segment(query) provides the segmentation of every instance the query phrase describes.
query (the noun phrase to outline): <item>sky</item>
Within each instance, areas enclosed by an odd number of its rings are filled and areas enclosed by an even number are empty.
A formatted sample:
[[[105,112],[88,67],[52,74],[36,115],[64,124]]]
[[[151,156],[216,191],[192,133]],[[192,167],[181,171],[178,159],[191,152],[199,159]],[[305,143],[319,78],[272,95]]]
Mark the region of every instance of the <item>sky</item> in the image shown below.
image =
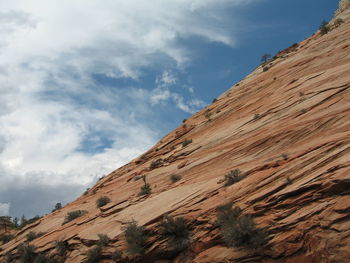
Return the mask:
[[[103,1],[93,0],[0,0],[0,215],[20,216],[24,215],[28,218],[49,213],[58,201],[64,204],[77,198],[100,177],[107,174],[140,155],[157,142],[160,138],[181,124],[182,120],[191,116],[252,71],[259,63],[263,53],[273,54],[315,33],[322,20],[330,20],[338,5],[338,0],[295,0],[291,1],[271,0],[107,0]]]

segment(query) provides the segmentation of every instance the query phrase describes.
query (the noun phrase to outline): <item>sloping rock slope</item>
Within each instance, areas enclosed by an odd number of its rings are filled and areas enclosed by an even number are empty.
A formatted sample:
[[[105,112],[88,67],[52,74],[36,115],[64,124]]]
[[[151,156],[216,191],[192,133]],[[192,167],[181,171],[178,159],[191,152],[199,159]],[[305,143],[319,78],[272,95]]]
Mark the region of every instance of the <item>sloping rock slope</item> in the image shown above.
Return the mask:
[[[260,66],[248,76],[222,95],[213,103],[187,120],[175,130],[164,137],[151,150],[105,177],[78,199],[19,231],[14,239],[1,247],[1,262],[5,262],[5,253],[12,253],[14,257],[18,256],[17,246],[24,242],[29,231],[46,233],[30,242],[38,253],[55,253],[55,240],[68,241],[67,262],[82,262],[86,257],[87,251],[97,242],[99,233],[107,234],[111,239],[110,244],[102,249],[103,262],[112,262],[111,253],[116,249],[125,252],[126,248],[123,227],[132,219],[149,229],[153,234],[149,240],[145,256],[137,262],[194,262],[198,263],[233,262],[287,262],[291,263],[350,262],[350,34],[349,1],[341,1],[341,8],[335,15],[345,21],[339,25],[331,23],[331,31],[324,35],[318,33],[298,44],[281,52],[265,65]],[[269,242],[261,249],[230,248],[225,245],[216,223],[216,207],[231,201],[242,209],[244,214],[251,215],[259,227],[267,227],[269,236]],[[164,215],[183,216],[191,230],[191,246],[174,259],[163,259],[158,251],[163,251],[166,241],[159,238],[156,228]],[[229,186],[225,186],[224,175],[235,169],[241,170],[244,179]],[[79,209],[89,213],[62,225],[67,212]],[[144,174],[153,192],[148,196],[138,196]],[[102,196],[109,196],[111,203],[96,209],[96,200]],[[172,184],[169,175],[179,175],[181,179]],[[193,140],[187,146],[182,145],[185,140]]]

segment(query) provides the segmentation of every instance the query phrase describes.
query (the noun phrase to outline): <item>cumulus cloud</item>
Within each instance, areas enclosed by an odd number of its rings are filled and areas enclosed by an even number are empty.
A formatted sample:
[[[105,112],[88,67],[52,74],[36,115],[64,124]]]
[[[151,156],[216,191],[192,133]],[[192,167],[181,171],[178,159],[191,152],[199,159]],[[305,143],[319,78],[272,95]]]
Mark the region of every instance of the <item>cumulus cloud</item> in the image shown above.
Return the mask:
[[[245,0],[163,0],[148,1],[134,0],[130,1],[116,0],[97,1],[71,0],[40,0],[33,2],[22,0],[0,1],[0,193],[1,211],[6,212],[16,204],[16,211],[31,207],[29,200],[40,192],[48,198],[67,200],[76,196],[76,191],[87,186],[98,176],[109,172],[140,154],[153,144],[159,135],[149,127],[147,120],[154,105],[171,100],[181,111],[192,112],[205,103],[195,97],[192,86],[190,96],[185,98],[177,89],[182,88],[175,69],[183,70],[191,60],[191,47],[186,45],[183,40],[192,37],[200,37],[203,41],[218,42],[232,46],[236,41],[226,30],[226,20],[222,12],[226,7],[247,4]],[[131,85],[122,87],[118,84],[109,87],[96,83],[95,76],[100,75],[114,79],[132,79],[137,81],[144,73],[145,68],[158,68],[160,64],[172,67],[173,71],[165,70],[155,81],[156,87],[138,88]],[[32,197],[18,201],[18,193],[26,193]],[[64,186],[70,190],[54,192]],[[34,188],[41,189],[38,193]]]

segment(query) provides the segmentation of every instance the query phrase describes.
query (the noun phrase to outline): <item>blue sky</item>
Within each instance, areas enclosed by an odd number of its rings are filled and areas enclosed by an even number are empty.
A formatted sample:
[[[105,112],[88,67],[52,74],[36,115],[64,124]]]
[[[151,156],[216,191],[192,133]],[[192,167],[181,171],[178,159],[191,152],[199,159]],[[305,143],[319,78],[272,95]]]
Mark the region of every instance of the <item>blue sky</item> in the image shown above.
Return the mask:
[[[253,70],[260,62],[261,55],[265,53],[273,54],[315,33],[323,19],[329,20],[339,4],[336,0],[281,1],[273,0],[160,0],[148,1],[134,0],[130,1],[114,0],[99,1],[69,0],[39,0],[33,3],[23,0],[6,1],[0,0],[0,147],[0,213],[20,217],[23,213],[28,217],[49,212],[56,202],[66,203],[77,197],[101,176],[110,172],[144,152],[164,135],[181,124],[182,120],[202,108]]]

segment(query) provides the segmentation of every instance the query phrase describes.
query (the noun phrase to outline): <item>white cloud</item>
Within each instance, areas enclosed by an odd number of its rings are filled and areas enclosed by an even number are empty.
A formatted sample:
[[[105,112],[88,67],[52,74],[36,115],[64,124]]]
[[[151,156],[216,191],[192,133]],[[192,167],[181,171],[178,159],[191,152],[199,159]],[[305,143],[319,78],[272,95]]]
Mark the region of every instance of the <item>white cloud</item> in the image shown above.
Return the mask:
[[[170,99],[172,95],[170,91],[166,89],[156,89],[155,88],[154,93],[151,97],[151,102],[153,105],[156,104],[160,103],[164,101],[166,101]]]
[[[164,87],[170,86],[176,84],[177,80],[177,77],[175,75],[168,71],[164,71],[160,77],[159,75],[156,79],[156,84],[159,86]]]
[[[185,99],[185,97],[177,92],[171,91],[171,89],[177,86],[182,86],[178,82],[176,75],[168,71],[164,71],[161,75],[157,77],[155,81],[156,87],[152,92],[150,96],[150,100],[153,105],[160,104],[164,103],[168,101],[172,101],[176,107],[188,113],[194,113],[202,107],[206,105],[205,102],[196,98],[191,98]],[[188,88],[185,84],[182,88],[184,88],[190,92],[190,96],[193,97],[194,91],[193,87]]]
[[[9,214],[10,204],[8,203],[0,203],[0,216],[8,216]]]
[[[108,172],[134,157],[150,146],[154,139],[154,135],[140,124],[125,121],[118,117],[106,111],[82,108],[78,108],[68,104],[59,104],[52,102],[36,104],[30,102],[26,102],[17,109],[0,118],[1,135],[6,136],[7,143],[0,157],[1,163],[4,169],[18,176],[27,176],[27,173],[39,171],[45,173],[53,172],[57,175],[41,179],[50,185],[64,181],[88,183],[92,174],[99,174]],[[104,149],[102,153],[89,154],[79,151],[79,147],[84,144],[84,140],[100,133],[116,142],[113,149]],[[129,146],[116,141],[121,137],[130,141]]]
[[[182,70],[191,60],[191,47],[185,46],[181,40],[197,36],[206,41],[215,41],[234,46],[234,39],[226,30],[225,21],[221,12],[225,7],[244,4],[242,0],[160,0],[148,1],[134,0],[126,1],[120,0],[92,1],[78,0],[0,1],[0,179],[0,191],[5,189],[16,181],[17,186],[24,188],[38,183],[51,186],[67,183],[74,185],[87,185],[98,175],[107,173],[140,154],[152,144],[158,136],[143,119],[152,109],[149,104],[156,104],[171,100],[178,108],[191,113],[204,104],[193,96],[186,98],[177,91],[179,79],[175,73],[165,70],[157,80],[157,87],[153,90],[130,87],[110,88],[95,84],[93,76],[99,74],[114,78],[126,78],[139,79],[145,67],[157,67],[161,64],[172,65]],[[110,142],[103,142],[106,137]]]
[[[233,38],[225,32],[224,22],[217,9],[223,5],[241,4],[240,1],[226,0],[186,1],[180,0],[156,1],[144,1],[140,0],[126,1],[107,0],[103,2],[77,0],[71,1],[53,0],[49,1],[43,0],[33,3],[23,0],[0,2],[0,9],[3,10],[0,21],[6,28],[6,32],[1,34],[1,44],[8,43],[0,58],[18,63],[24,59],[34,67],[51,66],[58,61],[66,65],[73,65],[77,71],[99,72],[113,76],[137,77],[141,68],[152,64],[152,55],[159,54],[174,60],[181,66],[189,60],[189,50],[179,43],[178,39],[194,36],[198,36],[209,41],[216,41],[231,45],[235,42]]]

